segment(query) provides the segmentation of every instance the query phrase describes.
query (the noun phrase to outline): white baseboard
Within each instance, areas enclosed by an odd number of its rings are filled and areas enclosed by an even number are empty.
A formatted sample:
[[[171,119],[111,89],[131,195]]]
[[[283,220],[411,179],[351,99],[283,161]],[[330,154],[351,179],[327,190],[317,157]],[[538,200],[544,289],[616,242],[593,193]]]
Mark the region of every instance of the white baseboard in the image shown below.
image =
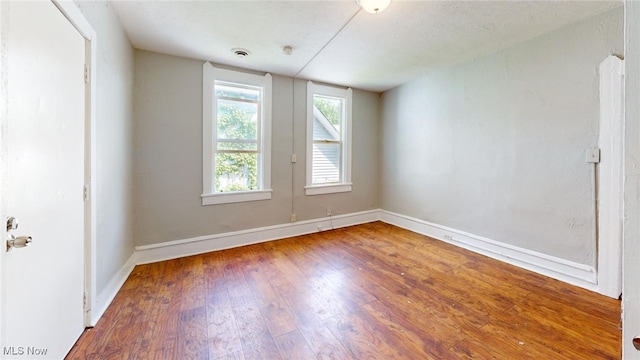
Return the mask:
[[[145,264],[253,244],[274,240],[303,235],[334,228],[338,228],[380,220],[475,252],[579,287],[598,292],[598,278],[596,268],[518,247],[418,219],[384,210],[373,210],[362,212],[284,224],[192,238],[150,245],[135,247],[134,264]]]
[[[135,261],[135,254],[134,252],[119,270],[112,278],[102,292],[98,294],[93,304],[91,312],[91,321],[90,326],[95,326],[115,297],[126,280],[133,270],[136,264]]]
[[[303,235],[325,230],[361,224],[379,220],[379,209],[367,211],[297,222],[219,234],[210,235],[144,246],[136,246],[134,255],[136,264],[150,263],[221,250],[279,239]]]
[[[373,222],[378,220],[467,249],[474,252],[586,289],[598,292],[596,268],[514,246],[418,219],[384,210],[371,210],[362,212],[297,222],[192,238],[136,247],[134,253],[112,279],[102,293],[98,295],[92,310],[92,326],[97,323],[133,269],[135,265],[151,263],[274,240],[303,235],[326,230]]]
[[[574,285],[593,291],[598,292],[596,268],[581,264],[503,243],[440,225],[431,223],[418,219],[380,209],[380,220],[387,223],[461,247],[486,256],[556,279]]]

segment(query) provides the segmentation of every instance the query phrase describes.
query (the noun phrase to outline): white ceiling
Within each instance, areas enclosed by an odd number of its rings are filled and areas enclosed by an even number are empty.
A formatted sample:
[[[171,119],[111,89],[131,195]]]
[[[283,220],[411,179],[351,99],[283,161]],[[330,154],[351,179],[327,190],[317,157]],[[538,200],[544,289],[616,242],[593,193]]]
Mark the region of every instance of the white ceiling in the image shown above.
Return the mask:
[[[354,0],[282,1],[261,0],[255,1],[116,1],[112,3],[133,46],[139,49],[210,61],[221,64],[381,92],[421,76],[436,67],[461,62],[505,48],[621,5],[621,1],[592,1],[576,0],[554,1],[410,1],[394,0],[384,12],[374,15],[361,10]],[[246,48],[252,53],[247,58],[238,58],[231,48]],[[285,55],[282,50],[288,44],[294,49],[292,55]]]

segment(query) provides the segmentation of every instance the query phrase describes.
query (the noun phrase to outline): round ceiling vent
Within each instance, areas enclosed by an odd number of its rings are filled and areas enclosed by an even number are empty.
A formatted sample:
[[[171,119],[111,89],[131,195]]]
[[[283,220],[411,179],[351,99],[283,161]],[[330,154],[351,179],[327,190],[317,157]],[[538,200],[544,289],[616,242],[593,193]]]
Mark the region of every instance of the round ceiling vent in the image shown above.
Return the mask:
[[[238,57],[245,58],[243,57],[248,57],[250,54],[249,50],[242,48],[234,48],[230,50]]]

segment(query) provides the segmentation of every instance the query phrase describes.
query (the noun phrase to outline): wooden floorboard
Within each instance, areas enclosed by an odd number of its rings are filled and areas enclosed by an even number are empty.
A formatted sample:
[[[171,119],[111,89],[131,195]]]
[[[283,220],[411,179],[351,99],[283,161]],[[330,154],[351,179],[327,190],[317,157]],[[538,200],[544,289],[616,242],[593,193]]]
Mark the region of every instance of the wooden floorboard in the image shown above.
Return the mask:
[[[621,359],[620,302],[382,222],[367,224],[140,266],[135,268],[95,328],[86,330],[68,355],[66,359],[302,359]]]

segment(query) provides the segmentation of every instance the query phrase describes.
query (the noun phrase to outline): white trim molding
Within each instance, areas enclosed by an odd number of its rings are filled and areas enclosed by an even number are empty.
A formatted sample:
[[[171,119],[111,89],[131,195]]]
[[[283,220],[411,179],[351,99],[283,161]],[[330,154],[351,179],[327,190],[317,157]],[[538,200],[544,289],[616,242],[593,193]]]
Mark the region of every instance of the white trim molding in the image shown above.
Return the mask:
[[[640,196],[640,2],[632,0],[624,0],[624,67],[625,71],[624,140],[624,185],[623,260],[622,335],[622,360],[640,360],[640,353],[633,344],[633,338],[640,336],[640,261]]]
[[[253,244],[308,234],[321,231],[367,223],[379,220],[379,210],[367,211],[284,224],[251,229],[225,233],[209,235],[149,245],[135,246],[135,254],[136,264],[143,264],[178,258]]]
[[[342,184],[321,185],[305,186],[305,195],[317,195],[333,193],[347,192],[351,192],[353,184],[351,183],[340,183]]]
[[[97,258],[96,243],[97,205],[96,184],[97,162],[96,119],[97,75],[97,36],[95,30],[73,1],[65,0],[53,0],[54,4],[73,25],[85,40],[85,69],[86,73],[85,90],[85,158],[84,165],[85,169],[84,180],[85,191],[84,228],[84,267],[85,277],[84,292],[85,296],[84,309],[84,326],[92,326],[96,324],[91,320],[96,317],[93,312],[98,304],[96,285],[97,277],[96,270]]]
[[[102,292],[95,297],[91,314],[91,318],[89,326],[95,326],[115,297],[137,264],[135,262],[135,254],[134,252],[119,270],[111,279]]]
[[[611,55],[604,60],[599,67],[600,81],[600,128],[599,145],[602,160],[599,164],[598,195],[598,274],[598,285],[600,293],[613,298],[618,298],[622,292],[622,249],[623,227],[623,175],[624,113],[624,61],[615,56]]]
[[[208,194],[202,194],[202,205],[211,205],[231,203],[242,202],[265,200],[271,199],[272,189],[267,189],[265,190],[243,191]]]
[[[598,291],[596,269],[590,266],[573,262],[541,253],[525,249],[454,229],[407,216],[383,210],[380,210],[380,220],[384,222],[416,232],[498,260],[574,285],[593,291]]]
[[[353,90],[349,88],[344,89],[331,86],[321,85],[308,81],[307,86],[306,155],[306,178],[305,195],[319,195],[352,191],[351,173],[352,151],[352,106]],[[326,96],[341,100],[343,104],[339,134],[340,136],[340,155],[339,180],[337,183],[320,184],[314,184],[313,177],[314,129],[314,118],[319,115],[325,119],[323,114],[314,106],[314,95],[319,95]],[[337,131],[333,131],[334,135],[338,135]]]
[[[145,264],[253,244],[308,234],[321,231],[377,221],[378,220],[467,249],[474,252],[574,285],[593,291],[599,292],[597,284],[597,273],[594,267],[574,262],[518,247],[422,220],[383,210],[367,211],[291,223],[191,238],[143,246],[135,246],[135,264]]]
[[[270,200],[272,192],[271,187],[271,144],[272,132],[271,128],[272,120],[272,76],[268,72],[262,76],[253,74],[213,67],[212,63],[206,62],[203,65],[203,133],[203,154],[202,159],[203,177],[202,206],[251,201]],[[257,148],[256,152],[258,159],[258,189],[247,191],[236,191],[222,192],[215,188],[215,156],[222,150],[217,150],[218,143],[217,122],[217,111],[215,88],[218,81],[230,83],[240,86],[246,86],[260,90],[260,97],[258,103],[258,121]]]
[[[91,324],[95,324],[113,299],[135,266],[248,245],[367,223],[380,221],[412,231],[519,267],[543,275],[592,291],[599,292],[597,281],[598,277],[595,267],[573,262],[500,242],[444,226],[384,210],[373,210],[296,222],[191,238],[135,247],[135,252],[108,284],[105,289],[97,298]]]

